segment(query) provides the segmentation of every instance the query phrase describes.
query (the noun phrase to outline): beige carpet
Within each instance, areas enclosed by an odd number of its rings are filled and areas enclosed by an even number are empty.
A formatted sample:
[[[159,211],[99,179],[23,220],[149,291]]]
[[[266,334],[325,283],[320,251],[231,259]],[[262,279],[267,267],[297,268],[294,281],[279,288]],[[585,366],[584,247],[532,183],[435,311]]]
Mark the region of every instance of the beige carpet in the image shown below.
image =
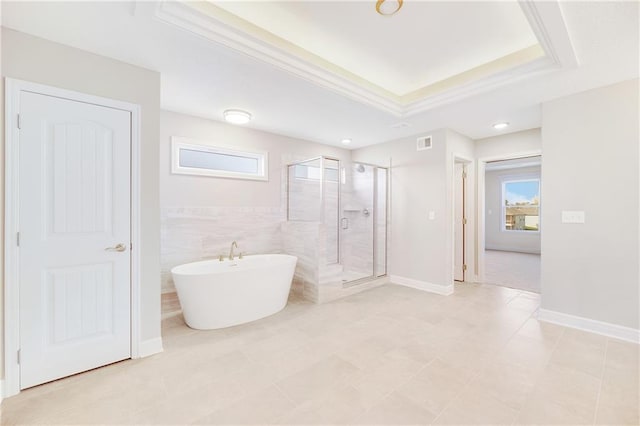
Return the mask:
[[[485,283],[509,287],[516,289],[540,293],[540,255],[523,253],[489,250],[485,250]]]

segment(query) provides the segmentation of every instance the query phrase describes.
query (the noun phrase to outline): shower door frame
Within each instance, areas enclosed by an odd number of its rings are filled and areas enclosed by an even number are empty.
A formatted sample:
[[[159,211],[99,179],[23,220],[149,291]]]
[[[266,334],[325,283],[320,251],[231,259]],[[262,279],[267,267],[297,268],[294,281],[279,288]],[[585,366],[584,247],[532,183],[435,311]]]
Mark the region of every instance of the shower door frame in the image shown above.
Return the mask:
[[[373,227],[372,255],[373,267],[370,275],[350,281],[342,282],[342,287],[350,287],[374,279],[378,279],[388,275],[388,266],[389,210],[390,190],[389,186],[390,176],[389,172],[390,168],[370,163],[349,161],[348,163],[353,164],[355,163],[374,168],[373,185],[373,211],[372,215]],[[342,259],[342,251],[341,246],[343,239],[341,224],[341,220],[343,211],[342,207],[342,191],[343,187],[342,176],[343,164],[347,162],[334,157],[324,156],[319,156],[296,161],[287,164],[286,183],[286,220],[290,220],[289,213],[290,191],[290,167],[319,160],[320,162],[320,194],[321,198],[320,209],[321,207],[320,223],[325,224],[326,215],[325,212],[326,203],[325,166],[325,160],[337,161],[338,165],[338,212],[336,224],[337,231],[337,262],[326,262],[327,265],[343,264]],[[383,275],[378,273],[376,256],[379,243],[376,230],[377,226],[378,212],[378,178],[377,169],[385,169],[385,216],[384,231],[385,235],[384,250],[384,261],[385,271]]]
[[[320,193],[321,201],[320,205],[321,213],[319,222],[325,225],[325,200],[326,196],[325,192],[326,188],[324,181],[325,181],[325,160],[337,161],[338,165],[338,216],[336,224],[336,229],[338,230],[337,241],[337,262],[327,262],[327,265],[341,264],[341,242],[340,223],[341,193],[342,188],[341,173],[341,167],[342,161],[337,158],[326,156],[318,156],[307,159],[292,162],[287,164],[286,200],[286,218],[288,222],[290,220],[289,213],[290,191],[290,167],[318,160],[320,161]]]
[[[373,211],[372,215],[373,227],[372,256],[373,264],[372,273],[364,277],[342,283],[343,288],[351,287],[366,282],[384,277],[388,275],[388,236],[389,194],[389,168],[370,163],[358,161],[351,161],[350,164],[360,164],[374,168],[373,185]],[[379,243],[376,230],[377,226],[378,212],[378,184],[379,186],[377,171],[379,169],[385,169],[385,221],[384,225],[385,239],[384,260],[385,270],[385,274],[379,274],[377,269],[377,251]],[[342,234],[340,226],[339,233],[338,244],[341,245],[342,241]]]

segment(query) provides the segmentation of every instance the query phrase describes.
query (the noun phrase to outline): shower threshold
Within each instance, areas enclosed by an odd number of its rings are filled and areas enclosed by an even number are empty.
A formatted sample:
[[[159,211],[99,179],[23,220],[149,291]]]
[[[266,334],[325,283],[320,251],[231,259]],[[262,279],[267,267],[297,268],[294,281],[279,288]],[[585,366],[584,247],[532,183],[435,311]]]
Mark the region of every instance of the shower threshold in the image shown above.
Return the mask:
[[[375,276],[374,275],[357,278],[350,280],[342,279],[342,286],[343,288],[347,288],[363,284],[386,277],[386,273],[385,275]]]

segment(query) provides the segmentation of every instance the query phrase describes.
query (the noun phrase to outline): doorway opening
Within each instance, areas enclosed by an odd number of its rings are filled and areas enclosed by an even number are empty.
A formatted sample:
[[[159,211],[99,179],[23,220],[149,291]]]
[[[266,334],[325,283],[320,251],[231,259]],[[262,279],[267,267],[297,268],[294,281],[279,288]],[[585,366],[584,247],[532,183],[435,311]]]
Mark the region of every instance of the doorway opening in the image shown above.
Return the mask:
[[[467,164],[461,160],[456,159],[454,163],[454,264],[454,281],[459,282],[464,282],[467,277],[467,269],[468,269],[466,252],[467,230],[467,207],[466,197],[468,189],[467,186]]]
[[[484,213],[483,223],[484,237],[481,241],[481,249],[483,260],[482,282],[536,293],[540,293],[540,242],[543,225],[540,220],[543,201],[540,196],[542,155],[515,158],[490,160],[483,163]]]

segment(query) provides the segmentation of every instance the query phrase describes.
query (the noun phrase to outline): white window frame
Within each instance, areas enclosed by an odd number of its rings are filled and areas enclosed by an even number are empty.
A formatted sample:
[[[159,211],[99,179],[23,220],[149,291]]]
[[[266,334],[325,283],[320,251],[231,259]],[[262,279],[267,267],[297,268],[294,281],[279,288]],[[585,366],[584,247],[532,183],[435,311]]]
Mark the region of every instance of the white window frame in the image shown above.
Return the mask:
[[[201,141],[187,138],[174,136],[171,139],[172,152],[171,157],[172,166],[171,171],[174,174],[205,176],[223,178],[268,181],[268,152],[264,151],[242,151],[231,148],[214,145],[205,141]],[[180,149],[186,149],[204,152],[236,156],[255,159],[258,161],[258,169],[257,173],[248,173],[191,167],[185,167],[180,165]]]
[[[515,233],[536,234],[540,233],[541,227],[541,211],[542,205],[540,196],[541,188],[541,178],[538,176],[522,176],[515,178],[506,176],[501,179],[501,232]],[[539,213],[538,226],[538,230],[528,230],[506,229],[506,216],[505,193],[507,183],[530,182],[532,181],[537,181],[539,190],[539,200],[538,209]]]

